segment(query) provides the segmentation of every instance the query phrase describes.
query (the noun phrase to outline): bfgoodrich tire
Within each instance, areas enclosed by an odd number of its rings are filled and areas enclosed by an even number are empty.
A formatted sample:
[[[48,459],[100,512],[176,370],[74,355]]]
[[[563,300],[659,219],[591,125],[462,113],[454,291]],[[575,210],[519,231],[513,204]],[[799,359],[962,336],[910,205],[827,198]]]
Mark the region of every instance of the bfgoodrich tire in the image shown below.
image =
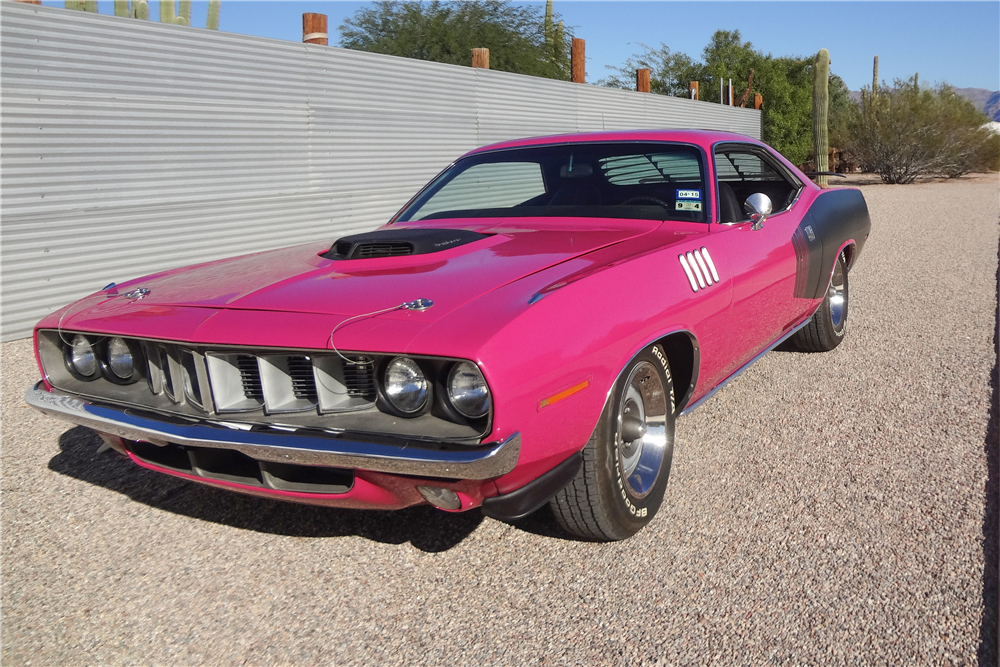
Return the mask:
[[[848,313],[849,293],[848,273],[844,255],[838,257],[827,294],[809,322],[792,337],[791,341],[800,350],[812,352],[830,351],[840,344],[845,336]]]
[[[622,371],[594,432],[583,450],[583,466],[574,479],[551,499],[550,506],[555,518],[565,530],[580,537],[603,541],[622,540],[635,534],[653,518],[662,502],[671,466],[674,437],[674,400],[671,376],[664,350],[657,344],[640,352]]]

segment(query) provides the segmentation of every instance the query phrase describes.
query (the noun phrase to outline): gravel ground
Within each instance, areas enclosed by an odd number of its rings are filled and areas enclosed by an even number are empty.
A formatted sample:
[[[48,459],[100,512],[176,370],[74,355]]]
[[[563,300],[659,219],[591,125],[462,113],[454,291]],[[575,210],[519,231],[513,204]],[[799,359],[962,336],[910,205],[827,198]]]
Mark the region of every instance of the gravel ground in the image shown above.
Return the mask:
[[[672,477],[662,512],[646,530],[621,544],[575,542],[557,532],[546,509],[517,525],[420,508],[391,513],[315,509],[231,494],[143,471],[110,452],[97,456],[98,437],[43,416],[24,406],[21,396],[36,374],[27,340],[2,345],[2,661],[4,665],[454,664],[709,665],[774,664],[997,664],[997,584],[996,282],[1000,188],[995,177],[907,186],[863,185],[874,223],[872,236],[851,279],[850,325],[846,342],[827,355],[774,352],[680,423]]]

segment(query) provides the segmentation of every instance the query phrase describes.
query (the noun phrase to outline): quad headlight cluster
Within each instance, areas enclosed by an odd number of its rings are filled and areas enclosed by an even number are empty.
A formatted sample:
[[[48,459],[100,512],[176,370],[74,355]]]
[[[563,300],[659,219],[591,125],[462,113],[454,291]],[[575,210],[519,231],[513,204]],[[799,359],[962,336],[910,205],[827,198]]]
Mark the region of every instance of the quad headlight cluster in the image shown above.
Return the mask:
[[[339,412],[349,413],[374,408],[385,415],[407,419],[440,419],[481,431],[489,427],[492,404],[491,392],[478,365],[472,361],[437,357],[393,355],[364,356],[365,362],[340,363],[332,354],[257,350],[194,351],[178,344],[103,335],[49,331],[40,333],[40,350],[49,375],[56,385],[72,380],[130,386],[145,378],[152,396],[166,395],[174,405],[189,404],[200,410],[251,412],[261,409],[265,415],[317,412],[319,417]],[[143,403],[143,393],[134,385],[127,394],[110,392],[120,399]],[[215,400],[207,408],[202,396],[202,386],[211,388]],[[62,357],[59,372],[46,359],[53,361]],[[412,433],[426,427],[400,427]],[[101,392],[93,384],[87,393]]]
[[[88,381],[102,377],[116,384],[128,384],[137,381],[141,373],[137,368],[137,345],[119,337],[97,338],[76,334],[64,349],[64,356],[67,368],[78,379]]]
[[[491,398],[488,386],[478,366],[469,361],[457,361],[448,368],[432,369],[437,371],[436,377],[431,378],[414,358],[399,356],[391,359],[385,364],[381,386],[386,402],[403,416],[414,416],[428,412],[434,407],[434,388],[438,387],[438,404],[447,412],[455,413],[468,420],[482,419],[490,412]]]

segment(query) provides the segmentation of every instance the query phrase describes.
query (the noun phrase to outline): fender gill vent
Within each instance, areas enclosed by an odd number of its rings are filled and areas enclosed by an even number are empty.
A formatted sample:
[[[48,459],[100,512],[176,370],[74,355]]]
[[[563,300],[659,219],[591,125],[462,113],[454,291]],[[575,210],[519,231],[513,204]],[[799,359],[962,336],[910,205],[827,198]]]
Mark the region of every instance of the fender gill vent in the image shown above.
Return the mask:
[[[715,265],[706,246],[702,248],[687,252],[677,257],[686,275],[693,292],[697,292],[721,281]]]
[[[483,239],[490,235],[467,230],[458,229],[396,228],[392,227],[371,232],[344,237],[336,241],[329,251],[321,254],[322,257],[333,260],[364,259],[410,255],[428,254],[438,252]]]

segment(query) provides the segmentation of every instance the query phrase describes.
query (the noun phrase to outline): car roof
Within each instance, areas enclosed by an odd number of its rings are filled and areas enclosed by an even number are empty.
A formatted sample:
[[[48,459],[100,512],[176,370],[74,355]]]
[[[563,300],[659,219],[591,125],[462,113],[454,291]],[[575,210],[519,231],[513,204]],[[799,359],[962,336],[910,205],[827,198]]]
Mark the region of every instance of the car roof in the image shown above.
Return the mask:
[[[565,134],[527,138],[501,142],[481,147],[469,152],[468,155],[484,152],[522,147],[579,143],[608,142],[674,142],[700,145],[706,148],[718,142],[727,141],[745,142],[763,145],[758,139],[735,133],[709,130],[685,129],[683,130],[636,130]]]

